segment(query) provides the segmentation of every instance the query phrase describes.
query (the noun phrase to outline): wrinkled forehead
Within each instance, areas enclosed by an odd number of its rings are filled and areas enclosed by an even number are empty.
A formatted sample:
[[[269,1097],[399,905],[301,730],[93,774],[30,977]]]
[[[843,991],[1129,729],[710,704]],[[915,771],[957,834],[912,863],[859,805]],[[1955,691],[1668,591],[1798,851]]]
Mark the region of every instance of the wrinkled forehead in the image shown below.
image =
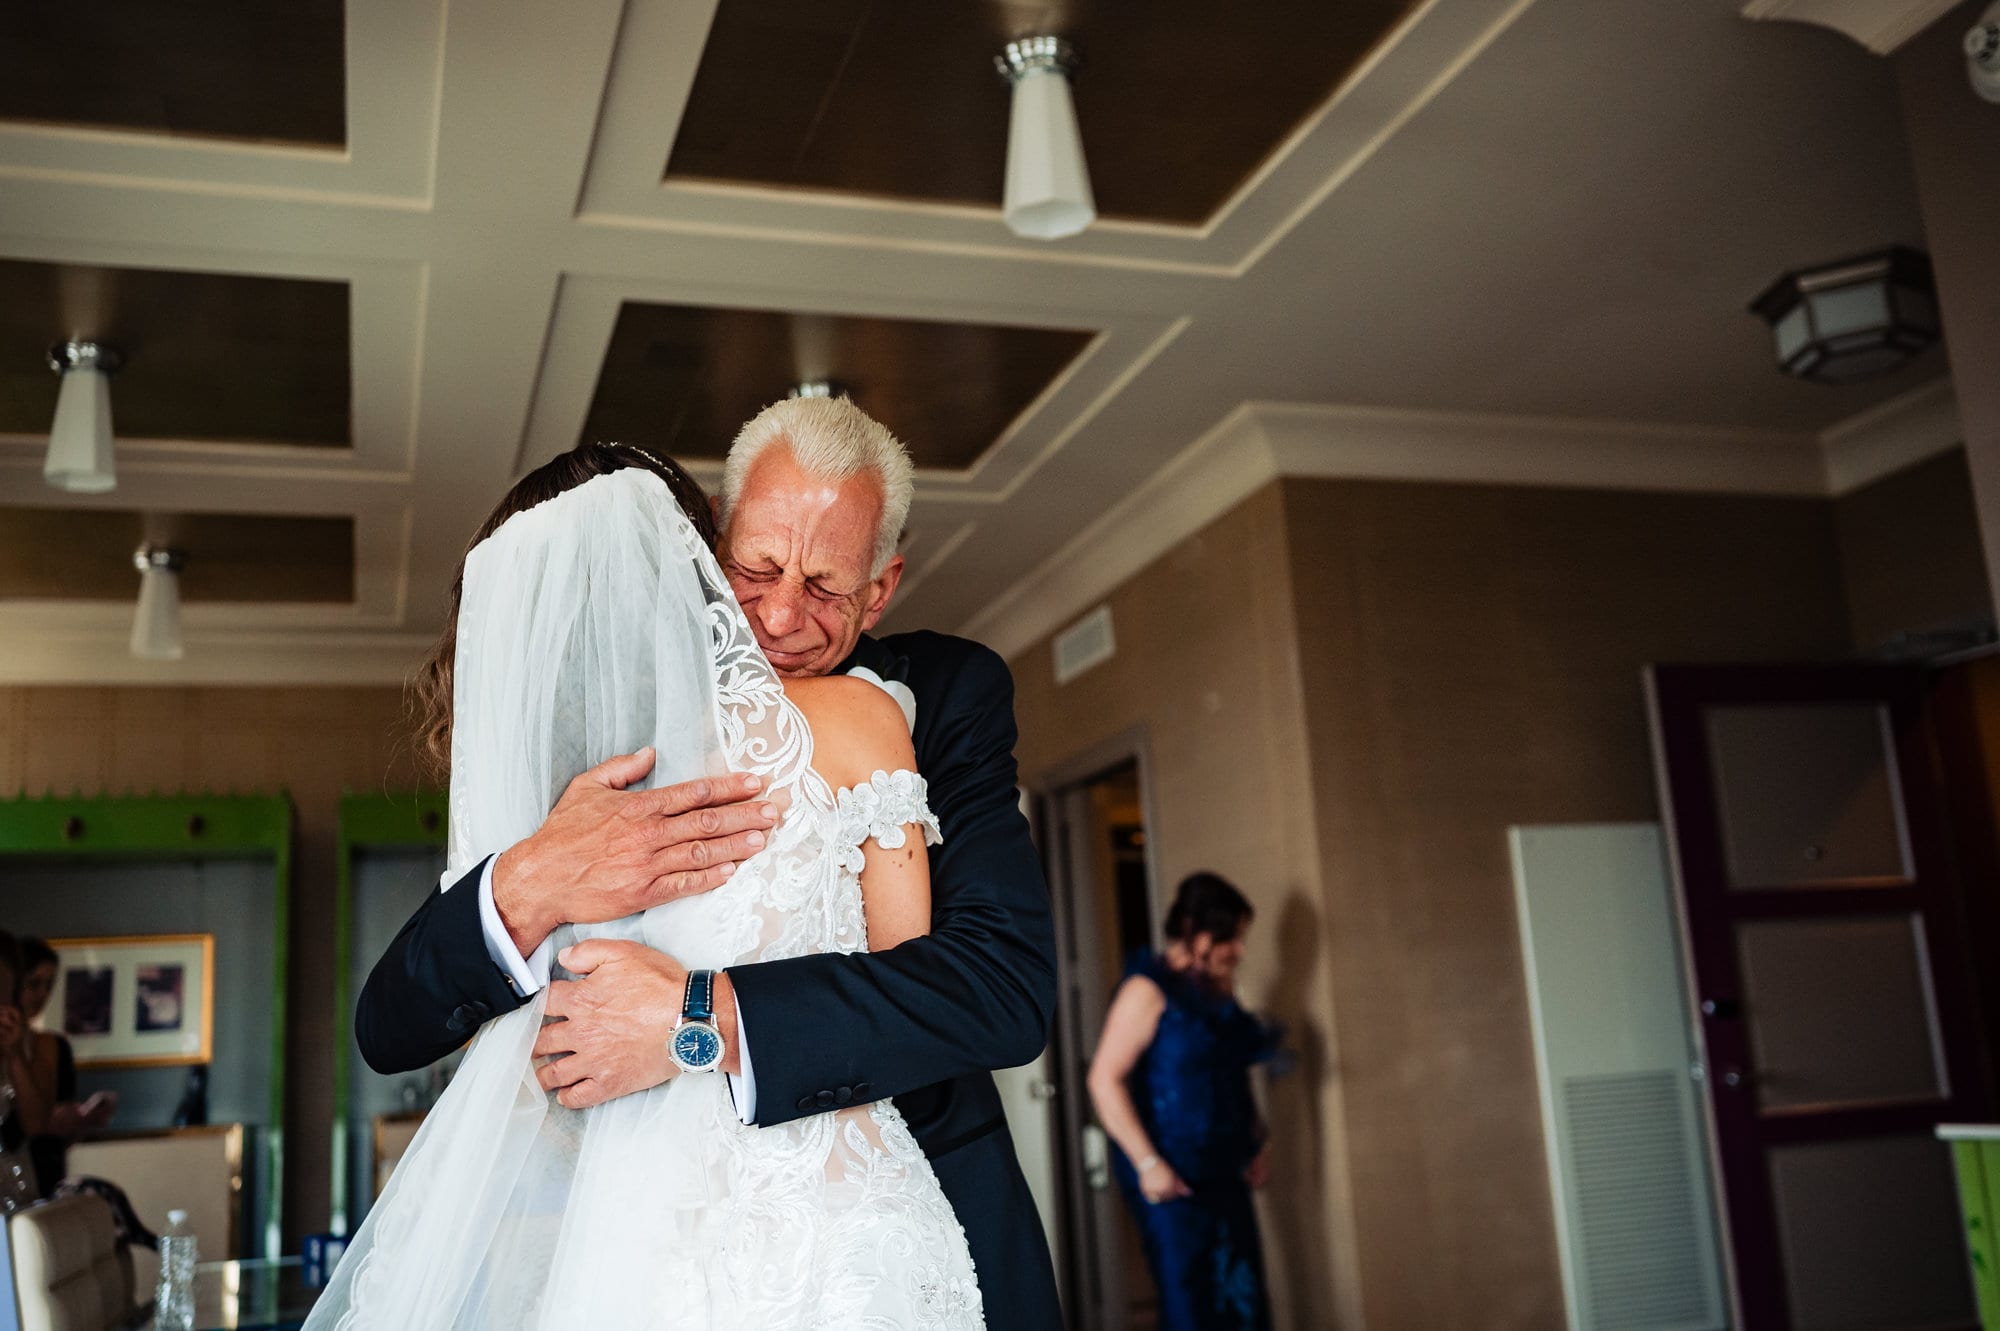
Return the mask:
[[[747,478],[724,537],[728,554],[738,562],[757,557],[808,577],[866,574],[872,562],[883,502],[879,478],[865,472],[837,480],[808,476],[781,456],[772,460],[760,459]]]

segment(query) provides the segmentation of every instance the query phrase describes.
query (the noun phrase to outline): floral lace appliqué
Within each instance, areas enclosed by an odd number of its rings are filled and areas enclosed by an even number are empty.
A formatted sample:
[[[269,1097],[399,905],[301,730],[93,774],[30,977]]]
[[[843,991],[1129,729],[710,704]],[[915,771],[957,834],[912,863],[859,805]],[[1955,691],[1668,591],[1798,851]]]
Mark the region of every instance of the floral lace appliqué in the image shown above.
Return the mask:
[[[921,775],[905,769],[892,773],[878,769],[867,783],[837,791],[835,812],[839,829],[838,844],[842,868],[858,874],[866,864],[861,845],[871,838],[884,849],[899,849],[906,844],[908,826],[920,827],[925,846],[943,842],[940,826],[927,801],[927,783]]]

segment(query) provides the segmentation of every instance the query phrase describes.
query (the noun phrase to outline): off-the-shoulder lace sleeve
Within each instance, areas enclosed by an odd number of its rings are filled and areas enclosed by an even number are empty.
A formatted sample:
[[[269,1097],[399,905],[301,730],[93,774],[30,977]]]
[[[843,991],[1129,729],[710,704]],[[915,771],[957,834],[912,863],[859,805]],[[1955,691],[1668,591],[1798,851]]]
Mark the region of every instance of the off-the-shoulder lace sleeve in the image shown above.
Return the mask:
[[[943,839],[939,824],[927,801],[927,783],[921,775],[905,769],[891,773],[878,769],[866,784],[840,789],[835,797],[843,844],[856,847],[872,837],[883,849],[898,849],[905,844],[906,828],[913,825],[922,829],[924,845],[938,845]]]

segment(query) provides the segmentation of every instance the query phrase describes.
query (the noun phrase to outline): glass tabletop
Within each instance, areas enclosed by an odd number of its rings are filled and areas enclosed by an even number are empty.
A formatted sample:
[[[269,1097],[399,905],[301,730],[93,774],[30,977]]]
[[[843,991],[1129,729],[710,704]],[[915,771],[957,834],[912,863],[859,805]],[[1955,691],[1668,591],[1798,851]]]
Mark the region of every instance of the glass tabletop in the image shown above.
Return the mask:
[[[196,1325],[204,1331],[296,1331],[304,1322],[321,1290],[304,1284],[301,1258],[295,1256],[276,1259],[247,1259],[199,1263],[195,1271]],[[140,1324],[147,1331],[154,1331],[156,1323],[149,1317]]]

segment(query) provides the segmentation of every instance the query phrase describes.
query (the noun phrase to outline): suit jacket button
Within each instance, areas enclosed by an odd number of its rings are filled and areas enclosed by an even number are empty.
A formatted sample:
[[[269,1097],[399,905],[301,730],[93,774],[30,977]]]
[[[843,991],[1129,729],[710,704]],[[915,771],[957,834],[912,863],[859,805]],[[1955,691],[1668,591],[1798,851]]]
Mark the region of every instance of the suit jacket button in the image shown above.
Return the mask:
[[[852,1089],[855,1100],[866,1101],[869,1097],[872,1088],[870,1084],[865,1082],[857,1082]]]
[[[468,1002],[459,1005],[452,1012],[446,1023],[447,1030],[455,1034],[461,1034],[478,1025],[487,1015],[482,1004]]]
[[[835,1102],[835,1096],[831,1090],[822,1090],[816,1094],[815,1099],[818,1107],[831,1107]]]
[[[836,1104],[843,1106],[847,1105],[853,1100],[853,1088],[846,1086],[842,1086],[836,1089],[834,1096]]]
[[[797,1102],[797,1109],[802,1112],[811,1112],[815,1107],[815,1101],[811,1094],[800,1098]]]

